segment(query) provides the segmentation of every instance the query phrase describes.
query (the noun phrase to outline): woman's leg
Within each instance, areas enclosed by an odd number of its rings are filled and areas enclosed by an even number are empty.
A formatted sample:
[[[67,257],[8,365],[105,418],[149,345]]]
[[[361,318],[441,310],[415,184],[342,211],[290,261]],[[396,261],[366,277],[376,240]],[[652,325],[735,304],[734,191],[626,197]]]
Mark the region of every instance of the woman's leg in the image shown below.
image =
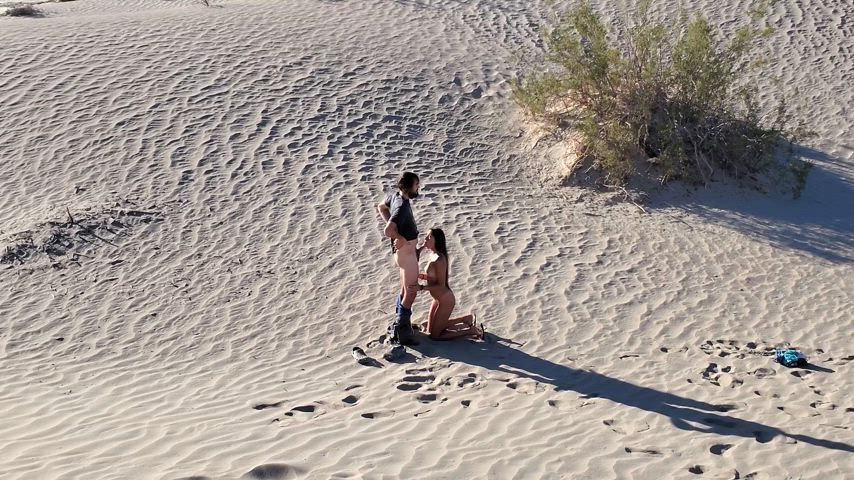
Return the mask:
[[[441,339],[443,334],[448,326],[448,319],[453,307],[453,304],[448,309],[448,302],[444,301],[434,300],[428,319],[428,333],[431,339]]]
[[[452,292],[448,292],[442,299],[435,310],[431,310],[430,328],[429,333],[431,338],[435,340],[448,340],[465,336],[481,336],[480,330],[475,326],[456,319],[449,319],[455,305],[455,298]],[[471,315],[458,318],[464,319]]]
[[[483,332],[478,326],[470,325],[472,326],[467,326],[460,329],[446,329],[437,337],[430,337],[436,340],[449,340],[461,337],[474,337],[479,339],[483,338]]]
[[[429,334],[431,330],[433,323],[433,319],[437,310],[439,305],[438,301],[434,299],[431,304],[430,310],[428,314],[427,320],[424,324],[423,332]]]
[[[474,319],[473,315],[469,314],[462,316],[453,318],[448,321],[449,325],[459,325],[463,328],[467,328],[473,326],[474,326]]]

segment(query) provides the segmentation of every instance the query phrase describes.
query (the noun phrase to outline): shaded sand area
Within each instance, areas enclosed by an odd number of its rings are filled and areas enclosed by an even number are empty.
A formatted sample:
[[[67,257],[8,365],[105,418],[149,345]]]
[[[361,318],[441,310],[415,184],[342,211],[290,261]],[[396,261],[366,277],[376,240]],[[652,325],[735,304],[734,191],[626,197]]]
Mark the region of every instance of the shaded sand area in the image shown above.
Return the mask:
[[[646,215],[633,206],[558,184],[559,170],[541,146],[531,147],[509,95],[519,49],[536,48],[539,26],[547,17],[543,4],[529,1],[224,1],[209,9],[189,2],[79,1],[43,5],[42,19],[0,18],[0,239],[4,248],[0,273],[0,473],[4,479],[351,478],[595,478],[842,479],[854,476],[854,346],[854,158],[852,8],[836,1],[780,1],[770,13],[773,71],[799,90],[818,137],[802,151],[818,163],[799,201],[719,186],[688,194],[678,188],[651,197]],[[459,310],[476,310],[491,334],[488,342],[421,343],[399,364],[358,365],[349,354],[354,345],[381,359],[376,341],[390,318],[397,281],[374,207],[402,169],[418,171],[426,187],[413,207],[422,230],[438,224],[447,232]],[[692,5],[717,24],[735,27],[748,2],[703,0]],[[784,343],[802,347],[816,367],[792,370],[774,364],[766,351]],[[659,2],[657,13],[675,16],[679,1]],[[417,318],[426,314],[429,303],[424,295],[413,306]]]

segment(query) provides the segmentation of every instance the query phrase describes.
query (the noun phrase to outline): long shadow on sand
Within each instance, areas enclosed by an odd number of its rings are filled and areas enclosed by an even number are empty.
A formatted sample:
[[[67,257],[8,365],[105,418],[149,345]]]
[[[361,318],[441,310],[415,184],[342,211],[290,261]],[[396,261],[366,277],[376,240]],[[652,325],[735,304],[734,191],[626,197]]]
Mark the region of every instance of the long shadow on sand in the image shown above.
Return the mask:
[[[425,339],[420,346],[412,347],[426,357],[440,357],[481,367],[490,370],[504,372],[554,386],[557,391],[570,390],[587,397],[596,397],[669,417],[673,425],[679,429],[723,435],[735,435],[752,438],[761,443],[767,443],[779,435],[783,435],[799,441],[826,448],[854,453],[854,447],[844,443],[820,439],[805,435],[790,433],[776,428],[724,414],[734,407],[727,405],[715,405],[640,386],[594,372],[567,367],[528,354],[511,346],[508,340],[489,334],[488,342],[432,342]]]
[[[730,185],[717,185],[708,189],[700,189],[690,195],[664,195],[653,197],[648,205],[653,208],[667,206],[677,208],[691,213],[710,223],[723,225],[780,248],[796,250],[838,264],[854,264],[854,216],[850,210],[854,202],[854,166],[814,149],[798,146],[797,155],[812,161],[815,165],[809,175],[806,189],[800,199],[794,200],[791,196],[778,193],[765,195],[751,190]]]

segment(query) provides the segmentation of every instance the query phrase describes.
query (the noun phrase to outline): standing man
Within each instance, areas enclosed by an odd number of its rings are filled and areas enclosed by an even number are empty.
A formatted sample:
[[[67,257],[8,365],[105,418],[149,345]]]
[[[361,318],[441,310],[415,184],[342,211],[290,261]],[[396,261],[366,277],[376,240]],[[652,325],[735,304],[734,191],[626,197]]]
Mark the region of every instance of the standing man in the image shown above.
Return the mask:
[[[384,235],[390,239],[395,263],[400,272],[400,291],[396,300],[396,316],[388,328],[389,339],[396,346],[417,344],[411,324],[412,306],[415,299],[418,285],[418,250],[416,246],[418,233],[410,201],[419,195],[420,186],[419,177],[411,172],[404,172],[397,183],[398,191],[387,196],[378,206],[378,210],[385,224]],[[403,353],[402,348],[394,349],[392,355]]]

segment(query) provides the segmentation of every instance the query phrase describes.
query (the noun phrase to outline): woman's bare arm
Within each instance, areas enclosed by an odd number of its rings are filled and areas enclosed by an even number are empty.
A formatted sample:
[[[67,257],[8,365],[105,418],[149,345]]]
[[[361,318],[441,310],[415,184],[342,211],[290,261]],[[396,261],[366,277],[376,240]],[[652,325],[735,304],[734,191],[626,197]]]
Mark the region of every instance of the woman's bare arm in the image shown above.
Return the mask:
[[[438,266],[436,261],[432,261],[427,265],[426,272],[419,275],[419,278],[427,281],[427,285],[421,286],[420,290],[430,290],[437,287],[442,287],[437,280]]]

